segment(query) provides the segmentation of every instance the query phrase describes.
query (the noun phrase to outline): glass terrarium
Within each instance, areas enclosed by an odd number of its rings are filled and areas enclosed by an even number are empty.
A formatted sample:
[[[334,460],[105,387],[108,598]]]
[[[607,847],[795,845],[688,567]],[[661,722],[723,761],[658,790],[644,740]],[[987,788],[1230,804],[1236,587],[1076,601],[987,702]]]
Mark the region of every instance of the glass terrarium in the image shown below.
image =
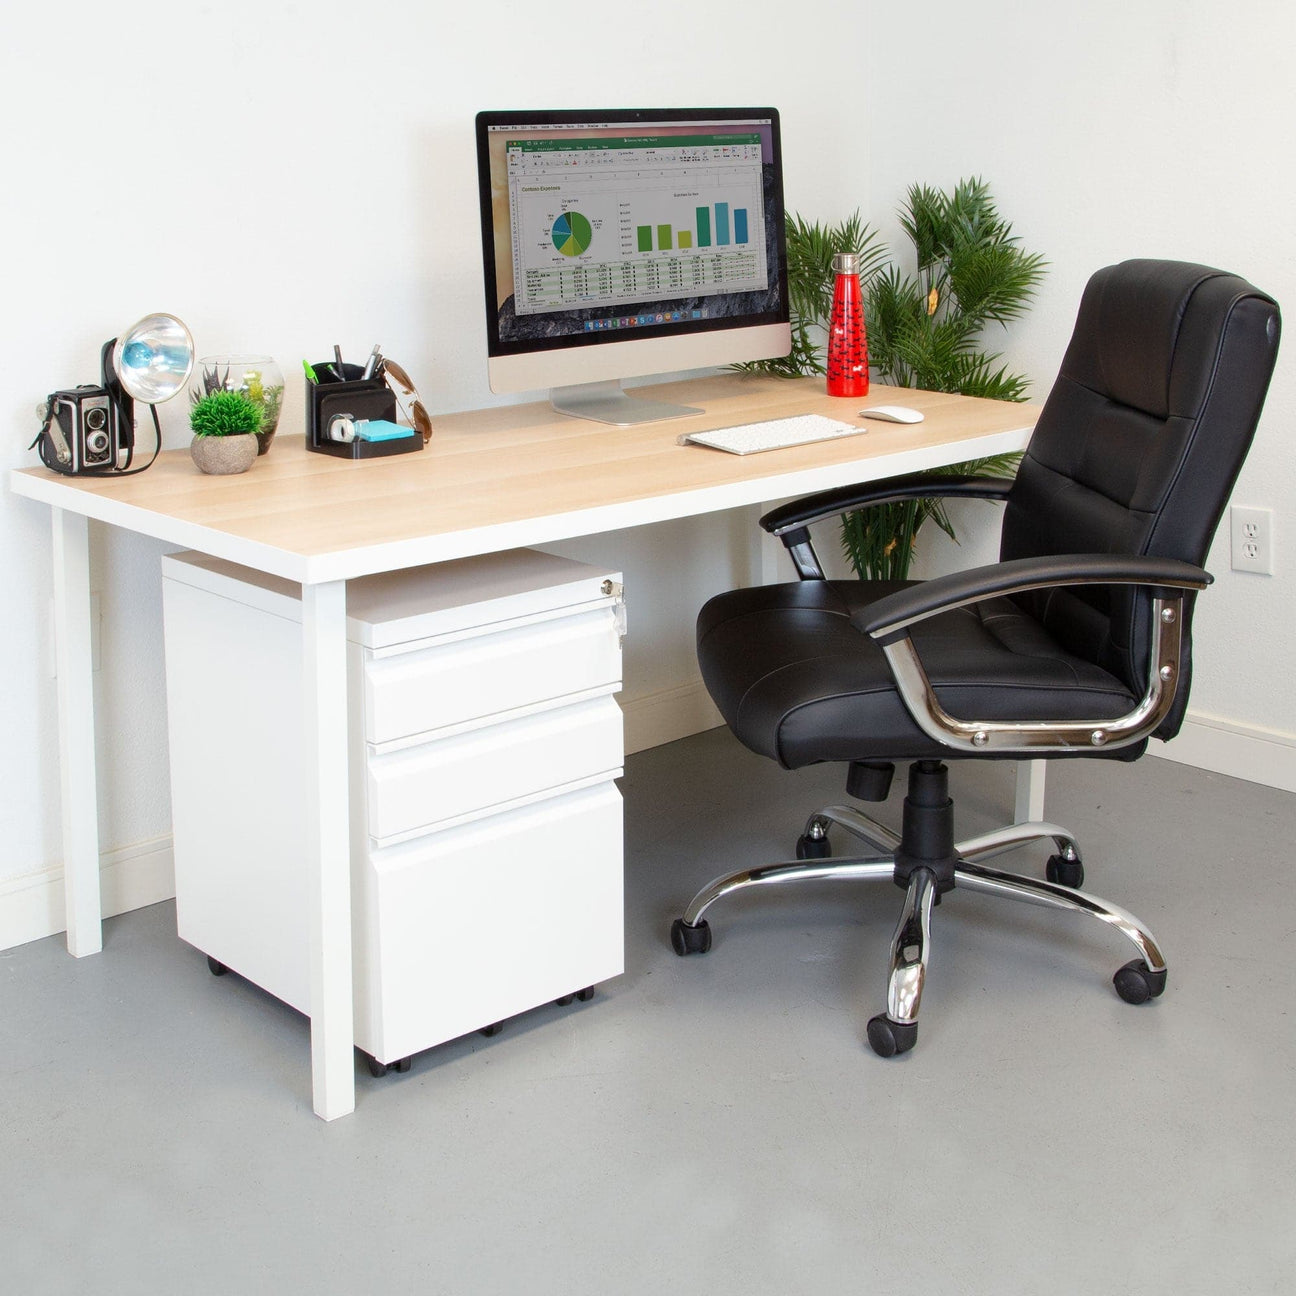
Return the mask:
[[[220,390],[241,392],[261,407],[263,416],[261,430],[257,432],[260,454],[265,454],[273,440],[281,412],[284,392],[284,379],[281,369],[273,359],[267,356],[218,355],[200,358],[190,385],[191,406],[207,395]]]

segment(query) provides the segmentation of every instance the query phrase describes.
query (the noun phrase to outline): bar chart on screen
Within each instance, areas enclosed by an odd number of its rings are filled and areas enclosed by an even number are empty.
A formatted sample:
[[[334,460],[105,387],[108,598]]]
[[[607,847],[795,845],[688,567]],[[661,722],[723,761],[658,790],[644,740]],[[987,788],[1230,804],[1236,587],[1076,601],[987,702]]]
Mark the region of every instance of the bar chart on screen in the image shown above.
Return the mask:
[[[683,217],[673,211],[670,219],[645,219],[643,215],[644,204],[623,203],[623,210],[630,209],[634,233],[634,249],[626,246],[623,217],[623,252],[705,251],[713,247],[746,246],[750,243],[749,199],[744,196],[742,205],[719,200],[695,206]],[[760,225],[760,209],[756,206],[756,225]]]

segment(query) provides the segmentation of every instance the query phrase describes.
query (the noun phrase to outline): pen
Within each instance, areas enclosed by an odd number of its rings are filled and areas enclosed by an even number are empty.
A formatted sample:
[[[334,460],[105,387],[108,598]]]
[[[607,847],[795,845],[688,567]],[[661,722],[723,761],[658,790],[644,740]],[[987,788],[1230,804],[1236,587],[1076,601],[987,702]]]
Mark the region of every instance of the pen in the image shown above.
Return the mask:
[[[302,363],[306,378],[312,384],[318,384],[318,378],[312,366],[307,360],[303,359]]]
[[[372,377],[381,355],[379,343],[375,345],[365,365],[362,375],[362,379],[368,379]]]
[[[334,347],[335,361],[335,370],[340,381],[345,381],[345,376],[343,367],[343,363],[339,346],[335,343]]]

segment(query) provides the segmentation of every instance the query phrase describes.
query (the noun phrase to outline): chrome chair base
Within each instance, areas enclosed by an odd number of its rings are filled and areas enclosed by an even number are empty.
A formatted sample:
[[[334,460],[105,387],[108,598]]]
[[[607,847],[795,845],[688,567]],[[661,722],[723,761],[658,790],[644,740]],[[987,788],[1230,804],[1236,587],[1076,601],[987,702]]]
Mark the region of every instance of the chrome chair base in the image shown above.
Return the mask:
[[[1029,877],[986,867],[981,861],[1028,842],[1049,838],[1058,846],[1058,858],[1079,867],[1079,855],[1073,836],[1057,825],[1042,822],[1014,825],[955,844],[952,878],[941,888],[937,869],[918,865],[908,871],[905,899],[891,945],[886,1012],[871,1019],[867,1029],[869,1044],[881,1057],[907,1052],[916,1041],[918,1015],[929,957],[931,912],[941,890],[963,888],[1013,900],[1067,910],[1099,919],[1123,934],[1136,948],[1140,957],[1123,966],[1113,978],[1118,993],[1130,1003],[1142,1003],[1163,993],[1167,969],[1160,948],[1144,924],[1119,907],[1062,882]],[[699,891],[672,928],[672,944],[679,955],[709,950],[712,938],[704,915],[716,901],[747,888],[810,881],[896,881],[901,837],[852,807],[828,806],[809,817],[797,854],[811,856],[728,873],[713,880]],[[828,825],[836,825],[884,853],[853,857],[828,857]]]

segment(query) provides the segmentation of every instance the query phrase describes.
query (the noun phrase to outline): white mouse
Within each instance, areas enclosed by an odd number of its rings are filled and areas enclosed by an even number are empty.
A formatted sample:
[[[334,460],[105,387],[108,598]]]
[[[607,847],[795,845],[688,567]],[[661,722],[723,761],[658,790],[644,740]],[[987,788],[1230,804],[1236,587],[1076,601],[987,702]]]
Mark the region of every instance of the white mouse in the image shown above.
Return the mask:
[[[889,405],[875,406],[860,410],[861,417],[889,422],[908,424],[915,424],[923,421],[924,416],[921,412],[908,407]]]

